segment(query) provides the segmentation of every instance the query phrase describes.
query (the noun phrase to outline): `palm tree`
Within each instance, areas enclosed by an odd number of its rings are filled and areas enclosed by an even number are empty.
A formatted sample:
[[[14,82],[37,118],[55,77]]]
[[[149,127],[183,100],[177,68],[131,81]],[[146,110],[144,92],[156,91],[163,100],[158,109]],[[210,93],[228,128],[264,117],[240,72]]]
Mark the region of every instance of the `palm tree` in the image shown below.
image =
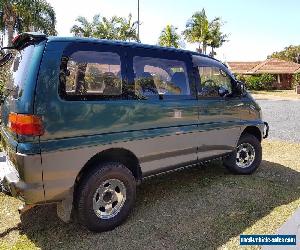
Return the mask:
[[[133,15],[129,14],[128,19],[124,18],[121,18],[120,21],[119,36],[119,40],[127,41],[131,41],[131,40],[135,41],[140,42],[138,36],[137,31],[138,25],[138,21],[132,21],[132,16]]]
[[[51,5],[44,0],[1,0],[0,5],[0,27],[2,32],[5,33],[7,32],[8,40],[8,46],[10,46],[12,42],[14,33],[16,31],[20,32],[33,31],[39,31],[44,33],[48,35],[56,35],[55,25],[56,21],[55,12]]]
[[[208,20],[204,9],[201,10],[203,11],[194,13],[191,19],[191,20],[188,21],[186,25],[186,29],[184,30],[183,34],[186,40],[191,43],[198,43],[198,51],[201,52],[206,53],[206,49],[208,41],[209,26],[209,22]]]
[[[104,17],[102,19],[97,26],[96,24],[95,26],[95,30],[94,37],[102,39],[115,40],[120,40],[119,37],[119,32],[117,26],[121,21],[121,18],[116,16],[114,16],[110,18]]]
[[[211,46],[211,51],[210,55],[213,56],[215,55],[215,48],[219,48],[226,41],[227,35],[221,32],[222,23],[220,17],[214,18],[210,23],[203,8],[202,11],[194,13],[191,19],[187,22],[185,32],[184,30],[183,34],[186,40],[191,43],[198,43],[198,51],[206,54],[207,50],[207,46]]]
[[[221,31],[221,29],[222,23],[220,17],[216,18],[209,23],[208,45],[211,47],[211,52],[210,54],[213,58],[215,54],[215,49],[221,47],[226,40],[227,42],[226,38],[229,36],[227,34],[223,34]]]
[[[158,44],[161,46],[171,47],[178,48],[180,47],[180,42],[181,38],[179,34],[176,32],[177,28],[171,25],[167,25],[162,31],[160,36],[159,39]]]
[[[71,28],[71,32],[76,36],[93,37],[101,39],[117,40],[128,41],[135,40],[133,41],[138,41],[137,30],[137,22],[132,22],[132,16],[130,13],[128,19],[122,17],[114,16],[109,18],[105,17],[100,18],[100,15],[95,15],[92,22],[89,22],[85,17],[79,17],[75,20],[81,24],[75,25]]]
[[[100,17],[99,15],[95,15],[92,22],[90,22],[84,17],[80,16],[75,20],[80,24],[78,25],[73,25],[73,27],[71,29],[71,34],[72,32],[75,36],[92,37],[93,37],[95,33],[95,26],[99,24],[97,23],[100,23]]]

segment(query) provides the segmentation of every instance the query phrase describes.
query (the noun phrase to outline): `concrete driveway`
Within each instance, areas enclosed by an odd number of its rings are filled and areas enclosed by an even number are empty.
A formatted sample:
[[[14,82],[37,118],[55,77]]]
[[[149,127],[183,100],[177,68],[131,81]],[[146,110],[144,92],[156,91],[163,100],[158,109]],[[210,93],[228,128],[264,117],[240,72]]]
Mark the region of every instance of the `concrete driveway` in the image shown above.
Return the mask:
[[[261,99],[256,101],[261,107],[263,111],[263,120],[268,122],[270,127],[270,131],[269,136],[270,139],[277,139],[291,141],[296,142],[300,142],[300,100],[265,100]]]

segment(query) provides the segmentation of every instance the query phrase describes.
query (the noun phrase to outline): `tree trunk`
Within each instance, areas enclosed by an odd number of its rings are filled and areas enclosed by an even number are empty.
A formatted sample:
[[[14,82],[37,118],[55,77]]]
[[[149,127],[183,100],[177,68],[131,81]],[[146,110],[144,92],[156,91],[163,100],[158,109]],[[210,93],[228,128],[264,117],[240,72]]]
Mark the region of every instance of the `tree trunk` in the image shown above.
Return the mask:
[[[8,46],[12,46],[12,42],[14,35],[14,25],[12,23],[8,23],[7,26],[8,42]]]
[[[199,43],[199,45],[198,49],[197,49],[199,53],[202,53],[203,52],[201,47],[201,43]]]
[[[206,56],[207,48],[207,46],[204,42],[203,44],[203,52]]]
[[[213,58],[215,54],[214,50],[214,47],[211,47],[211,55]]]

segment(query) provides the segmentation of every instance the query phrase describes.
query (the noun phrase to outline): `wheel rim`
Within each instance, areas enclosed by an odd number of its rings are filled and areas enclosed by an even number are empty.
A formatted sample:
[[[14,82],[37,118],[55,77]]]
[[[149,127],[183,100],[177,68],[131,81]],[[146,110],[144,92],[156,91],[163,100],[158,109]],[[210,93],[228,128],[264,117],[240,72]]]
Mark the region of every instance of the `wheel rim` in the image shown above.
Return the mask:
[[[251,144],[247,143],[241,143],[237,148],[236,163],[238,167],[242,168],[246,168],[250,166],[254,162],[255,158],[255,151],[254,147]]]
[[[123,182],[117,179],[109,179],[103,182],[102,182],[98,189],[96,191],[93,197],[93,209],[96,215],[101,219],[108,219],[112,218],[118,214],[122,208],[126,200],[126,190],[125,186]]]

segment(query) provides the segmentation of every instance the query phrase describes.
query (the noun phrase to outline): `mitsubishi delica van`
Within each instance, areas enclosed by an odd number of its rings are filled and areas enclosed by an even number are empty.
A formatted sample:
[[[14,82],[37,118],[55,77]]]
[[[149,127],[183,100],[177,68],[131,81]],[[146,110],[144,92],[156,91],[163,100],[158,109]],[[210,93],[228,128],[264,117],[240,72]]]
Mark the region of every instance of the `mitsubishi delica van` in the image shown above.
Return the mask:
[[[217,60],[198,53],[176,49],[132,43],[84,38],[73,38],[50,37],[35,33],[24,33],[14,39],[13,46],[4,50],[6,54],[2,60],[10,60],[11,66],[2,104],[1,141],[7,160],[0,165],[0,181],[2,190],[24,201],[24,210],[35,205],[57,203],[58,216],[65,221],[69,221],[71,213],[90,230],[99,232],[113,229],[126,219],[134,206],[137,185],[146,177],[196,164],[200,162],[218,158],[222,159],[225,167],[234,174],[252,174],[259,166],[262,159],[261,141],[268,135],[268,124],[262,121],[261,109],[245,89],[244,84],[238,81],[226,66]]]

